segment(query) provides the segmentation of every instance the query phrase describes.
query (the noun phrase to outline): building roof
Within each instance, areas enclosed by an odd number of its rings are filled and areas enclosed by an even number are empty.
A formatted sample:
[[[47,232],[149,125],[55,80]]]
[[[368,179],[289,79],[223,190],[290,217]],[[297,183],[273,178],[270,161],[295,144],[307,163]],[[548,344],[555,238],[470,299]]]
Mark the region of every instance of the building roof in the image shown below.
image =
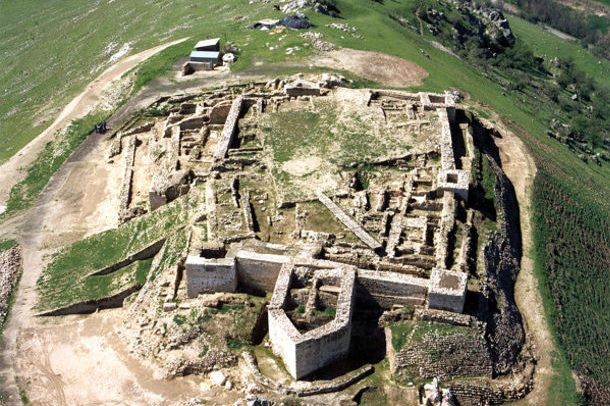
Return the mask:
[[[195,48],[200,48],[211,47],[219,45],[220,41],[220,38],[215,38],[211,39],[208,39],[199,41],[195,46]]]
[[[220,53],[217,51],[192,51],[190,55],[190,58],[200,58],[217,59],[220,57]]]

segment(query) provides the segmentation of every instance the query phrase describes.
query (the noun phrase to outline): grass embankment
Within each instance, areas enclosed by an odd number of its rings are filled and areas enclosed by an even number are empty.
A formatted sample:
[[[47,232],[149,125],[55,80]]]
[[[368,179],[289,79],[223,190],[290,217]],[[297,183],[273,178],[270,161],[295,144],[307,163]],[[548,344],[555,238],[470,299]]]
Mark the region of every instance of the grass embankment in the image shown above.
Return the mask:
[[[400,351],[407,343],[419,343],[425,336],[430,335],[443,336],[461,333],[473,334],[473,329],[466,327],[452,325],[444,323],[427,322],[421,321],[401,321],[390,324],[392,345],[395,351]]]
[[[92,272],[119,262],[130,255],[175,232],[187,222],[189,212],[194,206],[194,198],[187,195],[155,211],[127,223],[118,228],[100,233],[75,243],[56,254],[44,271],[37,283],[39,298],[36,308],[40,311],[50,310],[85,301],[104,298],[135,284],[143,285],[151,265],[150,260],[138,261],[109,274],[100,276],[86,276]]]

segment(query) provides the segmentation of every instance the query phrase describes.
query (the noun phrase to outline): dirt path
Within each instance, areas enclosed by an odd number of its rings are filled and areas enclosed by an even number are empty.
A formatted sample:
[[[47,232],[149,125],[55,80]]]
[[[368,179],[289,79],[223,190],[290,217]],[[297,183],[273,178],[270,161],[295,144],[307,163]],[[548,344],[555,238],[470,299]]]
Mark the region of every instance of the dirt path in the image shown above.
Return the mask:
[[[8,395],[7,404],[20,404],[20,390],[24,390],[32,404],[66,405],[79,404],[137,404],[164,405],[167,399],[180,399],[198,392],[198,383],[195,378],[168,382],[155,379],[151,370],[144,368],[130,356],[118,334],[123,316],[120,310],[104,312],[86,317],[40,318],[33,316],[33,307],[36,302],[36,282],[51,253],[60,247],[116,225],[117,191],[121,177],[105,164],[107,150],[102,135],[91,135],[77,150],[53,177],[41,195],[34,208],[16,218],[10,225],[10,234],[20,242],[23,250],[23,274],[5,331],[0,366],[0,384],[4,394]],[[112,74],[106,72],[66,109],[58,128],[99,102],[99,90],[104,88],[102,81],[112,81],[112,77],[119,77],[141,60],[170,45],[170,43],[138,55],[128,63],[113,67]],[[49,130],[30,144],[30,152],[42,146],[53,130]],[[7,180],[2,166],[2,180]]]
[[[37,301],[36,282],[49,257],[57,249],[89,235],[116,226],[118,201],[116,194],[121,177],[119,173],[113,173],[105,163],[107,144],[103,142],[104,135],[92,135],[77,150],[55,175],[19,229],[19,240],[23,249],[23,274],[9,321],[4,333],[4,345],[0,370],[3,391],[10,396],[8,404],[20,404],[19,393],[23,390],[32,404],[55,405],[80,405],[84,404],[109,405],[165,405],[168,399],[180,399],[197,393],[199,386],[198,378],[169,381],[155,379],[153,371],[144,367],[130,355],[120,335],[124,312],[123,308],[90,315],[50,318],[35,317],[33,307]]]
[[[541,405],[546,404],[553,372],[551,364],[551,358],[554,347],[554,342],[546,320],[538,286],[538,281],[534,274],[533,249],[531,215],[531,195],[536,169],[533,158],[529,155],[525,146],[519,138],[506,129],[502,129],[502,138],[496,138],[495,142],[499,149],[503,169],[514,186],[519,204],[523,246],[523,255],[521,263],[521,269],[515,285],[515,296],[518,307],[523,317],[527,334],[527,338],[534,347],[538,361],[536,367],[534,388],[530,394],[515,404],[528,405]]]
[[[84,91],[73,99],[61,112],[54,122],[38,136],[24,147],[14,156],[0,166],[0,206],[4,205],[9,195],[11,188],[25,176],[26,170],[36,158],[46,143],[53,139],[56,132],[64,128],[73,120],[84,116],[92,110],[101,100],[104,91],[110,83],[119,78],[138,64],[164,49],[175,44],[185,41],[188,38],[184,38],[155,47],[125,58],[121,60],[107,69],[86,87]]]

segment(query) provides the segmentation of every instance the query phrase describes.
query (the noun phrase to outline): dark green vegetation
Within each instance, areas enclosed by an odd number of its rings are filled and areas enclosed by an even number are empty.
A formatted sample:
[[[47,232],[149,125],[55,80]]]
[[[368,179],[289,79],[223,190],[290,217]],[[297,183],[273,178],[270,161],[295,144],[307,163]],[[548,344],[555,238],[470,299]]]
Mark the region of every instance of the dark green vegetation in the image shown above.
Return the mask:
[[[31,207],[53,175],[69,157],[74,151],[92,132],[95,124],[106,118],[108,115],[107,111],[88,115],[84,118],[73,121],[64,133],[59,135],[52,141],[47,144],[35,161],[32,166],[28,168],[26,177],[12,188],[7,203],[7,210],[0,217],[7,217],[18,211]]]
[[[17,242],[14,240],[0,240],[0,251],[3,251],[8,250],[17,245]]]
[[[519,6],[524,18],[535,23],[543,23],[579,39],[585,45],[591,46],[592,52],[605,58],[610,59],[610,19],[606,16],[601,16],[593,14],[588,14],[584,12],[567,6],[556,0],[515,0],[512,2]]]
[[[535,231],[535,240],[537,257],[536,266],[537,275],[543,283],[546,306],[554,322],[554,329],[565,349],[565,353],[573,366],[605,385],[610,385],[609,369],[610,349],[607,345],[610,322],[610,303],[608,299],[608,267],[610,260],[610,217],[603,214],[606,209],[585,193],[574,198],[573,189],[543,171],[536,177],[534,193],[535,210],[534,216],[537,227]]]
[[[39,297],[37,307],[39,311],[50,310],[90,300],[97,300],[113,295],[130,287],[144,283],[151,267],[151,260],[137,261],[110,274],[98,276],[87,276],[91,273],[114,264],[137,252],[168,235],[173,235],[168,240],[168,247],[162,250],[162,264],[170,261],[176,246],[180,246],[179,231],[188,220],[188,213],[195,203],[191,197],[185,196],[149,214],[145,215],[118,228],[97,234],[75,243],[56,254],[37,282]]]
[[[488,77],[501,85],[505,92],[510,92],[521,98],[523,103],[546,104],[553,108],[547,119],[548,135],[561,141],[580,154],[581,159],[592,159],[597,163],[610,162],[610,131],[606,122],[610,116],[610,87],[607,82],[600,83],[578,65],[568,56],[544,60],[534,55],[526,42],[504,33],[486,17],[482,17],[470,7],[457,7],[451,4],[443,5],[434,0],[419,0],[411,8],[411,18],[396,14],[394,18],[413,29],[435,38]],[[483,8],[483,14],[488,12]]]

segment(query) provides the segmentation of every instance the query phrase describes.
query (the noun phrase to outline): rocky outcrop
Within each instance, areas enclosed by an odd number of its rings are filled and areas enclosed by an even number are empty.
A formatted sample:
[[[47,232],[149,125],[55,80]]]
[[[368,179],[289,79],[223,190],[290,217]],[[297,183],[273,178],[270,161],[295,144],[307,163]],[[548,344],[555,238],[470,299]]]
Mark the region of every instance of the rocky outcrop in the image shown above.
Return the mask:
[[[501,375],[509,373],[515,363],[524,343],[525,335],[521,315],[517,307],[514,296],[514,285],[520,269],[519,265],[522,253],[519,213],[519,207],[514,189],[499,164],[500,160],[498,151],[489,134],[485,131],[475,121],[475,143],[488,160],[496,179],[494,189],[497,218],[498,230],[491,235],[484,248],[484,262],[486,278],[483,282],[482,293],[487,303],[485,314],[487,324],[486,337],[490,345],[490,351],[494,364],[494,375]]]
[[[4,321],[8,313],[11,293],[15,287],[18,281],[21,268],[21,258],[20,249],[16,246],[4,251],[0,251],[0,324]]]

